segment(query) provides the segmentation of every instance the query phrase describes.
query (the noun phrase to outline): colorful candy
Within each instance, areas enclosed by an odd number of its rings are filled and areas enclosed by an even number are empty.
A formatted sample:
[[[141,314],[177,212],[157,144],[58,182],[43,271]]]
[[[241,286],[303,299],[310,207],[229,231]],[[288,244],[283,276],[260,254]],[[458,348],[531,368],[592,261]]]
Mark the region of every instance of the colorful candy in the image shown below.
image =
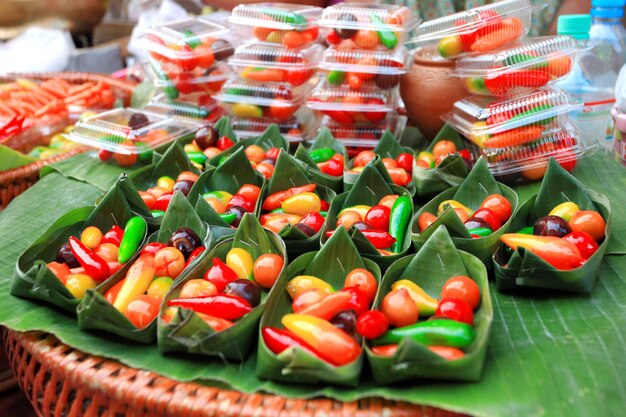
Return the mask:
[[[319,195],[315,193],[316,188],[316,184],[308,184],[300,187],[295,187],[282,191],[277,192],[267,196],[263,204],[262,208],[265,213],[261,216],[260,221],[263,227],[278,233],[286,226],[290,224],[299,229],[309,237],[314,235],[320,231],[323,225],[325,213],[328,208],[328,203],[321,199]]]
[[[152,212],[153,216],[160,216],[164,214],[175,191],[181,191],[186,197],[197,179],[198,175],[189,171],[184,171],[179,174],[175,180],[171,177],[166,176],[157,178],[157,185],[144,191],[139,191],[139,194],[147,208]]]

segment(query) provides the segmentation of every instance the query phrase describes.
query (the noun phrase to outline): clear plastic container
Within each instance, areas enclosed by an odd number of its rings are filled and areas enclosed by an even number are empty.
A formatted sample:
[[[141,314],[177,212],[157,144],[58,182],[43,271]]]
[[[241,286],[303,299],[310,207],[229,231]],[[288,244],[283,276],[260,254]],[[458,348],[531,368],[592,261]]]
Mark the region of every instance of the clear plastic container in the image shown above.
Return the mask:
[[[594,153],[599,147],[598,142],[585,136],[574,122],[567,120],[561,128],[544,133],[537,140],[530,144],[490,149],[473,148],[475,157],[484,156],[492,173],[501,180],[510,183],[541,179],[547,168],[549,158],[553,157],[564,167],[573,169],[577,161]]]
[[[416,29],[416,36],[409,41],[410,48],[424,48],[424,54],[447,59],[454,58],[467,53],[484,53],[492,51],[525,37],[529,30],[531,23],[532,6],[530,0],[505,0],[425,22]]]
[[[330,29],[326,37],[327,42],[331,45],[351,46],[361,49],[371,50],[378,49],[392,50],[404,43],[408,34],[419,22],[418,17],[413,15],[410,9],[405,6],[386,4],[354,3],[349,2],[336,4],[325,9],[319,21],[320,26]]]
[[[220,92],[215,98],[225,107],[231,116],[247,118],[260,118],[265,117],[280,121],[288,121],[305,101],[307,95],[311,87],[309,83],[294,88],[290,83],[258,83],[241,80],[229,80],[223,87]]]
[[[451,112],[442,118],[454,128],[480,147],[489,148],[499,148],[509,146],[527,144],[537,141],[544,133],[562,126],[563,120],[567,118],[567,114],[581,108],[583,105],[562,90],[545,89],[503,100],[477,96],[472,96],[456,102]]]
[[[283,122],[277,123],[279,129],[282,135],[290,142],[301,142],[312,138],[317,130],[319,122],[316,118],[310,117],[306,118],[300,117],[294,117]],[[259,136],[272,124],[277,122],[275,120],[267,118],[251,118],[233,117],[231,120],[233,130],[238,138],[246,138]]]
[[[211,96],[206,94],[193,94],[174,100],[170,99],[166,94],[162,93],[152,98],[145,108],[152,112],[198,122],[204,125],[208,124],[212,125],[226,113]]]
[[[334,86],[324,81],[312,92],[307,102],[308,107],[330,117],[335,122],[345,125],[351,125],[358,122],[380,124],[390,113],[395,111],[399,96],[398,89],[382,90],[375,86],[365,86],[358,91],[352,90],[348,85]]]
[[[182,122],[171,117],[143,110],[128,108],[119,108],[79,120],[75,125],[73,130],[66,136],[72,141],[108,151],[114,154],[129,155],[140,155],[150,150],[195,132],[201,125]]]
[[[382,89],[390,89],[399,85],[401,75],[406,73],[408,64],[408,51],[403,46],[392,51],[380,50],[373,51],[346,49],[335,47],[330,47],[324,53],[319,68],[326,71],[326,78],[329,83],[335,85],[347,85],[355,90],[359,90],[365,85],[374,85]]]
[[[221,63],[209,69],[197,69],[189,73],[183,73],[178,71],[178,67],[174,65],[165,63],[161,63],[151,59],[143,65],[145,74],[147,79],[171,99],[176,99],[185,94],[198,93],[214,94],[218,92],[227,80],[236,76],[227,64]]]
[[[572,68],[574,56],[586,48],[570,36],[549,36],[532,38],[522,41],[513,47],[502,49],[489,53],[477,55],[470,55],[459,59],[456,63],[456,74],[464,79],[468,92],[479,95],[498,96],[519,92],[519,89],[538,88],[567,75]]]
[[[280,3],[259,3],[255,4],[241,4],[234,8],[228,22],[237,27],[237,32],[241,31],[242,37],[246,39],[255,38],[262,42],[281,44],[289,48],[300,48],[315,42],[319,35],[319,28],[317,22],[322,10],[321,8],[303,5]]]
[[[385,120],[378,124],[366,123],[357,123],[351,126],[345,126],[334,121],[328,117],[324,117],[321,123],[321,127],[327,127],[336,139],[341,142],[346,146],[360,149],[370,149],[377,146],[382,135],[388,130],[396,137],[401,137],[407,123],[407,118],[393,113],[388,116]]]
[[[218,62],[223,61],[232,55],[239,41],[235,34],[226,27],[199,17],[196,17],[167,23],[147,30],[143,38],[151,57],[159,62],[172,64],[178,67],[179,72],[189,72],[198,68],[203,69],[210,69]]]
[[[308,81],[316,72],[316,67],[325,48],[321,45],[317,44],[304,48],[289,49],[281,45],[257,43],[251,43],[238,47],[229,62],[240,77],[250,81],[265,82],[287,82],[295,86],[301,85]]]

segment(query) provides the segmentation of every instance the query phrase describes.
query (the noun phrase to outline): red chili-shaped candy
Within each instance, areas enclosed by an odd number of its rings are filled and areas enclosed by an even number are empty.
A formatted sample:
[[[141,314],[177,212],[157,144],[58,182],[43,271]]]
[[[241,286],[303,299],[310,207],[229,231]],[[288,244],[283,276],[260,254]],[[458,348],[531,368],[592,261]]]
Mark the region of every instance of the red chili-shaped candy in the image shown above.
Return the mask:
[[[75,258],[85,270],[86,274],[93,278],[96,281],[101,282],[107,279],[111,274],[110,268],[107,262],[105,261],[88,248],[79,240],[72,235],[69,239],[70,248]]]
[[[106,232],[101,241],[101,243],[111,243],[119,247],[124,233],[123,229],[116,225],[113,225],[110,230]]]
[[[239,278],[235,272],[231,268],[218,258],[213,258],[212,263],[212,267],[208,269],[205,274],[204,279],[210,282],[216,286],[218,292],[222,292],[227,284]]]
[[[264,327],[262,330],[262,336],[266,345],[274,354],[278,354],[291,347],[299,347],[317,357],[321,357],[315,352],[313,348],[293,333],[286,330],[270,327]]]
[[[349,287],[341,290],[341,292],[346,292],[351,293],[352,297],[345,310],[354,310],[357,316],[357,317],[362,314],[369,309],[369,301],[367,295],[361,290],[357,287]]]
[[[191,298],[181,298],[168,301],[168,306],[173,307],[178,307],[187,308],[199,313],[207,314],[219,318],[230,320],[235,320],[240,318],[252,310],[251,305],[243,298],[231,295],[221,294],[216,295]]]
[[[299,221],[300,224],[304,224],[310,227],[317,233],[322,227],[324,223],[325,219],[321,214],[317,213],[310,213],[305,216]]]
[[[185,265],[185,268],[192,262],[202,253],[206,250],[206,247],[202,246],[201,246],[194,249],[189,256]]]

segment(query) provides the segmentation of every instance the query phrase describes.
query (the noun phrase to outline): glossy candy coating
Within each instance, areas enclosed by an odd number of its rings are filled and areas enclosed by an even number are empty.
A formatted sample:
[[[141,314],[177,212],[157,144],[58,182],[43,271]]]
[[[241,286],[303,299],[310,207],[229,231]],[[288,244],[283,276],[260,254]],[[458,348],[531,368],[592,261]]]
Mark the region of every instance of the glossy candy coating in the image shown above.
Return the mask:
[[[441,298],[434,316],[440,318],[445,318],[473,325],[474,321],[474,315],[471,307],[463,299],[452,297]]]
[[[570,227],[566,221],[562,218],[554,215],[548,215],[550,216],[545,216],[537,220],[535,223],[533,231],[533,235],[544,236],[549,236],[562,237],[571,232]]]
[[[228,283],[224,289],[224,294],[232,295],[240,297],[244,299],[253,307],[258,306],[261,300],[261,287],[255,282],[248,279],[238,279]]]
[[[271,288],[276,281],[284,265],[284,260],[282,256],[275,254],[263,254],[258,257],[253,266],[253,278],[260,286],[267,289]]]
[[[598,242],[605,238],[606,223],[602,216],[597,211],[585,210],[576,213],[569,222],[570,227],[572,232],[582,231],[590,235]]]
[[[464,300],[469,305],[472,310],[476,309],[480,302],[481,296],[480,290],[477,284],[470,277],[464,276],[457,276],[448,279],[442,288],[441,293],[442,299],[452,297]]]
[[[400,289],[389,292],[383,299],[381,306],[381,310],[386,317],[390,324],[396,327],[402,327],[410,325],[418,321],[419,313],[417,305],[410,296],[409,292],[405,289],[400,288]]]

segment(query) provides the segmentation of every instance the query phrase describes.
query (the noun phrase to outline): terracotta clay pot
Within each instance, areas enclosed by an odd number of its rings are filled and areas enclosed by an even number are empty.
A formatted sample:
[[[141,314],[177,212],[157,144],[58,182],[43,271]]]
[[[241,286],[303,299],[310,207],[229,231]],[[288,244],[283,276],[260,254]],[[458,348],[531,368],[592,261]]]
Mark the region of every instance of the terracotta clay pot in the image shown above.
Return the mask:
[[[402,77],[400,88],[401,95],[407,110],[407,114],[412,123],[429,139],[433,139],[443,125],[441,115],[448,113],[452,108],[454,103],[468,95],[462,79],[453,75],[454,61],[439,60],[435,61],[426,56],[422,50],[418,50],[414,57],[414,62],[410,71]]]

